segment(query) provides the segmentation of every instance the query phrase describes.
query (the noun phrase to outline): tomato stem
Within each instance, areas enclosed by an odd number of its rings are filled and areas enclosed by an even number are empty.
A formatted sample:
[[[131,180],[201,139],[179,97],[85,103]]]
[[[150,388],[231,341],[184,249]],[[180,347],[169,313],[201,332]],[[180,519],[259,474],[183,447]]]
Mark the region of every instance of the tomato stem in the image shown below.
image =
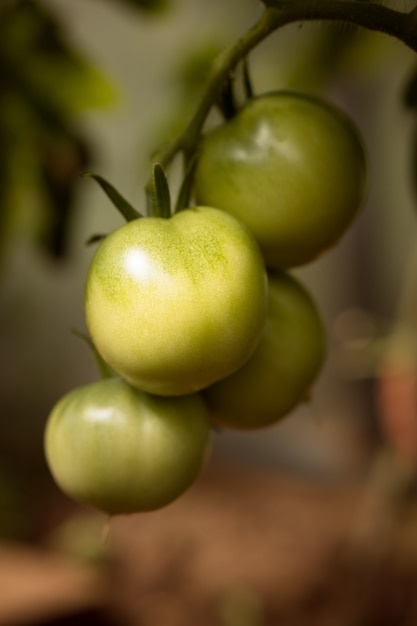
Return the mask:
[[[236,66],[256,45],[267,37],[275,28],[275,10],[266,9],[257,23],[231,47],[223,51],[214,61],[200,103],[185,129],[171,144],[157,154],[157,160],[163,167],[167,167],[179,152],[184,152],[186,164],[194,153],[199,140],[202,128],[210,111],[219,99],[225,83],[229,78],[231,72]],[[152,202],[152,188],[153,184],[152,179],[146,184],[146,193],[148,205]]]
[[[268,9],[277,11],[277,28],[292,22],[318,20],[337,21],[351,24],[390,35],[401,41],[413,50],[417,52],[417,17],[415,9],[408,12],[401,12],[367,0],[298,0],[291,2],[283,0],[261,0]]]
[[[218,102],[225,84],[230,78],[231,73],[240,61],[246,58],[250,52],[273,32],[282,27],[293,22],[319,20],[344,22],[390,35],[401,41],[413,50],[417,52],[417,8],[408,12],[401,12],[367,0],[262,0],[265,8],[259,20],[234,44],[219,55],[214,61],[201,98],[193,115],[185,128],[177,138],[158,154],[158,161],[166,168],[179,152],[184,152],[186,164],[194,153],[198,144],[203,126],[212,107]],[[148,202],[151,197],[152,180],[145,186]]]

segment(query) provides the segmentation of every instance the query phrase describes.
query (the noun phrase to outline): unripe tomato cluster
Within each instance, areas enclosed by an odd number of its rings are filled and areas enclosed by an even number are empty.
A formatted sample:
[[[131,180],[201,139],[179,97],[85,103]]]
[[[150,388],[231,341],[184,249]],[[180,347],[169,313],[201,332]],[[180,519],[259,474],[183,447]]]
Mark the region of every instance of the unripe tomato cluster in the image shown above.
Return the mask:
[[[252,99],[237,115],[203,138],[198,148],[194,190],[197,205],[167,217],[149,217],[132,220],[105,238],[93,257],[86,281],[85,308],[87,326],[96,350],[114,372],[115,376],[70,392],[56,404],[48,420],[45,437],[46,457],[55,480],[69,496],[112,514],[154,510],[170,503],[193,483],[210,451],[212,426],[249,430],[275,424],[307,398],[325,357],[325,332],[316,304],[302,284],[287,272],[289,268],[308,263],[339,240],[360,209],[364,197],[366,167],[363,147],[356,128],[345,115],[328,104],[305,96],[280,91]]]

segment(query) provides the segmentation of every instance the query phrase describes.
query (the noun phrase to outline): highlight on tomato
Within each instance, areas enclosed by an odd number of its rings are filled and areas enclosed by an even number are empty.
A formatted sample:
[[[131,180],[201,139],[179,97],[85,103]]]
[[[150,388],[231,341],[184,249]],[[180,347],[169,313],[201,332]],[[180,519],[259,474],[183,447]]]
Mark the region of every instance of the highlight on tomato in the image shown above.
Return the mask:
[[[106,237],[97,250],[92,260],[86,281],[85,304],[86,322],[93,342],[103,359],[122,377],[135,387],[150,393],[172,396],[193,393],[231,374],[244,364],[256,348],[265,321],[267,301],[267,282],[265,266],[258,245],[249,230],[235,218],[222,211],[208,207],[198,207],[180,211],[170,218],[152,217],[132,220]]]

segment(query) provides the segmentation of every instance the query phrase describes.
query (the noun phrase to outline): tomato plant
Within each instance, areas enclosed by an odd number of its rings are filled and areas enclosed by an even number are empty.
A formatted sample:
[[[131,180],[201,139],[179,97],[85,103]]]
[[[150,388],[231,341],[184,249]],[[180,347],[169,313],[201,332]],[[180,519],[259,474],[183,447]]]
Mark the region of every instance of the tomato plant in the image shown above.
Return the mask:
[[[286,268],[307,263],[338,241],[358,212],[364,197],[366,173],[364,152],[359,134],[352,122],[340,111],[329,104],[308,96],[286,92],[275,92],[252,99],[236,116],[210,133],[203,142],[199,152],[195,175],[195,192],[197,202],[226,210],[247,224],[260,244],[268,266],[275,268]]]
[[[300,403],[307,400],[310,389],[322,366],[325,353],[325,334],[320,315],[312,298],[300,282],[288,274],[282,272],[269,274],[269,299],[267,319],[260,342],[254,354],[244,366],[235,373],[205,390],[204,395],[212,412],[213,420],[222,426],[239,429],[253,429],[271,425],[286,416]]]
[[[390,34],[417,52],[416,8],[404,13],[371,1],[337,0],[262,0],[263,10],[259,20],[215,60],[195,111],[180,134],[156,152],[153,174],[146,187],[147,217],[141,217],[106,180],[92,174],[129,223],[104,238],[91,262],[85,288],[85,314],[91,340],[103,360],[120,376],[72,391],[59,401],[49,417],[45,437],[46,454],[52,474],[65,492],[76,499],[111,513],[153,510],[169,503],[189,486],[202,466],[210,440],[210,419],[222,426],[249,430],[275,424],[308,397],[325,357],[325,332],[315,303],[299,281],[283,271],[312,261],[339,240],[360,211],[366,190],[366,157],[360,134],[352,121],[335,106],[311,96],[281,91],[253,97],[246,61],[250,52],[273,32],[289,23],[317,19],[339,21]],[[164,172],[178,155],[183,157],[184,171],[173,216],[170,209],[168,184]],[[234,75],[242,65],[247,104],[235,112]],[[205,136],[205,124],[213,107],[220,107],[227,121]],[[417,72],[411,79],[406,97],[409,107],[416,108]],[[189,208],[193,192],[197,207]]]
[[[265,320],[267,292],[265,267],[256,243],[248,231],[234,218],[223,212],[205,206],[179,212],[169,219],[156,217],[133,220],[109,235],[102,243],[93,258],[87,279],[85,305],[87,323],[93,342],[106,362],[133,385],[145,391],[162,395],[178,395],[194,392],[235,371],[247,360],[256,347]]]
[[[64,492],[76,500],[113,514],[154,510],[167,505],[187,489],[197,476],[209,451],[210,441],[210,424],[206,407],[200,396],[194,395],[171,398],[152,396],[133,388],[120,378],[109,378],[72,390],[57,402],[48,419],[45,435],[45,448],[48,464],[57,483]]]

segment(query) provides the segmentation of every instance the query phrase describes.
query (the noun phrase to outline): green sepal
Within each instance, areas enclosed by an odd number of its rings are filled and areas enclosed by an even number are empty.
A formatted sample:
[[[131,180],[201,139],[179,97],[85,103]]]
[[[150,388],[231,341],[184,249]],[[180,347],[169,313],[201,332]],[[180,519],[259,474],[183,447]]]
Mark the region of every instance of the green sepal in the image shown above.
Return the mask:
[[[152,183],[153,191],[153,209],[155,217],[169,218],[171,215],[171,201],[168,181],[164,170],[160,163],[155,163],[153,167],[153,185]]]
[[[85,177],[93,178],[100,186],[115,207],[125,219],[127,222],[143,217],[121,194],[107,181],[101,176],[94,173],[87,172],[82,175]]]
[[[77,337],[81,339],[88,345],[90,349],[97,366],[102,379],[106,379],[113,378],[118,375],[114,371],[104,360],[97,350],[93,342],[89,336],[85,333],[76,329],[72,329],[71,332]]]
[[[95,244],[100,242],[108,235],[102,234],[93,234],[95,235],[91,235],[86,242],[85,242],[87,246]]]
[[[197,154],[194,154],[189,161],[186,167],[185,173],[178,195],[175,207],[174,213],[181,211],[189,207],[191,193],[193,185],[194,176],[194,172],[197,160]]]

